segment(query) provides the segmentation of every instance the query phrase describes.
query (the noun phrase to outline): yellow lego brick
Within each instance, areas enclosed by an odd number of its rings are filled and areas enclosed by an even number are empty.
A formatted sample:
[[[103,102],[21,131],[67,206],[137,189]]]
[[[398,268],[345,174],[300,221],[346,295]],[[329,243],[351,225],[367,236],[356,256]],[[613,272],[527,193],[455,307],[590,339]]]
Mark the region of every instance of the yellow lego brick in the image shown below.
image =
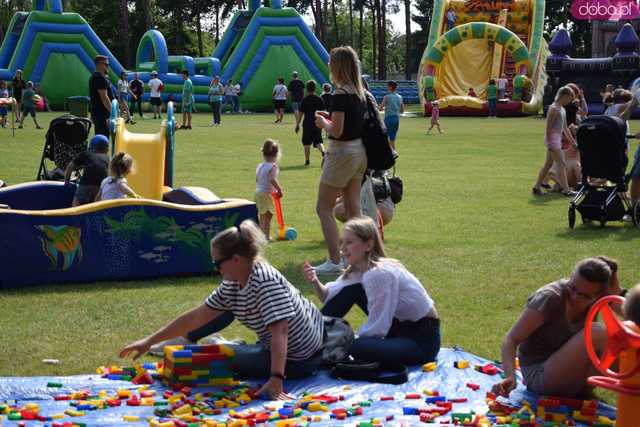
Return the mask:
[[[437,363],[435,362],[431,362],[427,363],[422,366],[422,370],[426,372],[431,372],[436,370],[437,368]]]
[[[140,421],[140,417],[136,416],[129,415],[125,415],[122,417],[123,421],[132,422],[136,422]]]

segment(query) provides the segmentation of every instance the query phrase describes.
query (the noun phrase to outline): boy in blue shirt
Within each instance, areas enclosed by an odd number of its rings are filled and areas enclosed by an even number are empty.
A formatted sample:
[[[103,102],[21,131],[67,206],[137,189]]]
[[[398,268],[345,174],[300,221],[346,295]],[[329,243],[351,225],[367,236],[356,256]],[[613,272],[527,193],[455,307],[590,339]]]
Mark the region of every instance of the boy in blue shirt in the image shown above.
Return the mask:
[[[402,96],[396,93],[397,87],[397,83],[391,80],[388,84],[389,93],[384,97],[380,105],[380,110],[384,110],[384,122],[387,129],[387,132],[393,151],[396,152],[396,139],[399,126],[400,114],[404,112],[404,106]]]

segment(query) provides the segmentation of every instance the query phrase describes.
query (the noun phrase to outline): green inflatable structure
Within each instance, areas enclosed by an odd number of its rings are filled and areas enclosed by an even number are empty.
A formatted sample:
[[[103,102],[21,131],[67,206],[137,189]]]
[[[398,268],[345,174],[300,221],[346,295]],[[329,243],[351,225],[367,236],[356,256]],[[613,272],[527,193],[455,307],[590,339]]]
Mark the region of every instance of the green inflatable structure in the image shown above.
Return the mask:
[[[236,12],[221,40],[210,57],[198,58],[182,55],[170,55],[163,35],[155,30],[147,31],[140,40],[134,70],[125,70],[84,19],[76,13],[64,13],[61,0],[35,0],[32,13],[21,12],[14,15],[0,49],[0,80],[11,80],[17,69],[23,69],[23,78],[40,85],[52,108],[63,109],[68,96],[88,95],[88,80],[94,69],[93,58],[99,54],[110,58],[109,79],[115,84],[120,73],[126,71],[130,80],[135,72],[145,84],[150,80],[152,71],[156,71],[164,85],[163,100],[181,101],[182,79],[180,72],[187,69],[194,86],[194,98],[200,110],[208,108],[208,88],[213,77],[218,75],[223,83],[230,80],[242,86],[241,108],[256,111],[267,111],[272,109],[272,90],[278,77],[288,78],[296,70],[302,80],[314,79],[319,85],[328,82],[328,53],[321,44],[295,9],[281,7],[280,1],[271,0],[270,7],[261,7],[259,0],[250,0],[249,9]],[[147,101],[149,96],[147,88],[143,101]]]

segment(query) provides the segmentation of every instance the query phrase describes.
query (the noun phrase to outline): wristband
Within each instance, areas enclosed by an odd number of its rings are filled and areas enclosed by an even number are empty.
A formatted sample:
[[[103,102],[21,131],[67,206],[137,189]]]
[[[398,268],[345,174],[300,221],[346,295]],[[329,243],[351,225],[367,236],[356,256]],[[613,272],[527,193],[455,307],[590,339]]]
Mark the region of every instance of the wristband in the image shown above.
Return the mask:
[[[271,377],[274,378],[278,378],[283,381],[286,379],[285,375],[284,375],[280,373],[271,373]]]

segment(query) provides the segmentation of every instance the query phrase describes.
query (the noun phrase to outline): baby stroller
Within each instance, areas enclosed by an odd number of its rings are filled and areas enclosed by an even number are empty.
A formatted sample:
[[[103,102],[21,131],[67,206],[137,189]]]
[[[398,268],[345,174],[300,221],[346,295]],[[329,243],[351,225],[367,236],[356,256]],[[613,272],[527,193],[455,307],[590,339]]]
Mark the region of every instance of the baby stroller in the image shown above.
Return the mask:
[[[631,210],[631,204],[626,196],[625,157],[627,129],[625,121],[618,117],[610,116],[591,116],[581,122],[577,132],[577,138],[581,159],[582,183],[575,197],[570,201],[568,213],[569,228],[574,228],[576,217],[576,210],[580,213],[583,223],[587,223],[598,220],[602,228],[608,221],[621,221],[626,213]]]
[[[90,120],[70,115],[64,115],[55,119],[51,122],[47,133],[39,169],[36,180],[63,180],[66,167],[78,154],[87,150],[87,142],[90,132],[92,124]],[[50,170],[47,166],[47,159],[54,162],[55,167]]]

